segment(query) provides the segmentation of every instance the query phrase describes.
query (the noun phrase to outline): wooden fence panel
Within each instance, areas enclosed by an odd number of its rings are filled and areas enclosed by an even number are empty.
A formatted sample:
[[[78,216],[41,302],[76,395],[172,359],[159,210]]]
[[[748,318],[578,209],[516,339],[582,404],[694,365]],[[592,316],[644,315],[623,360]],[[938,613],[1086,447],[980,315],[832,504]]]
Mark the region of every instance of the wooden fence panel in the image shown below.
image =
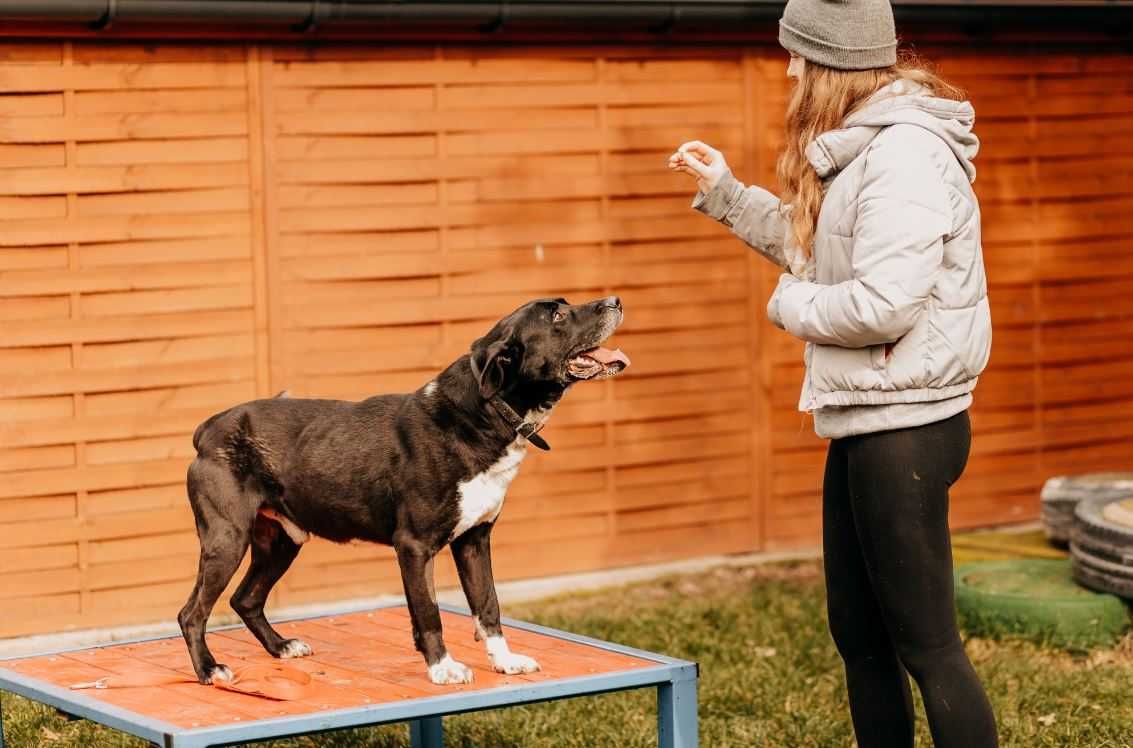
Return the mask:
[[[0,635],[169,618],[185,600],[195,572],[197,548],[183,483],[195,425],[212,412],[256,394],[247,51],[239,47],[185,49],[61,42],[36,46],[39,55],[0,54],[0,149],[0,537],[0,592],[6,608],[22,614],[0,618]]]
[[[299,395],[353,398],[420,387],[503,314],[532,297],[622,295],[629,314],[615,341],[634,358],[634,368],[614,381],[578,386],[556,410],[546,433],[555,451],[531,456],[511,492],[495,545],[499,578],[525,577],[716,553],[813,545],[818,541],[823,444],[796,405],[802,373],[800,345],[763,319],[777,272],[712,222],[689,210],[690,184],[664,170],[670,149],[692,137],[714,144],[744,181],[772,185],[789,89],[783,53],[773,46],[690,48],[292,46],[9,41],[0,46],[0,601],[22,615],[0,619],[0,636],[172,618],[188,593],[196,567],[196,539],[183,485],[192,431],[203,417],[236,402],[288,388]],[[924,51],[972,95],[983,145],[977,164],[995,331],[994,358],[976,393],[974,454],[954,496],[953,523],[968,526],[1036,517],[1038,487],[1052,472],[1128,467],[1133,258],[1133,106],[1123,76],[1133,58],[1099,51],[1035,47],[986,50],[940,45]],[[312,542],[270,601],[278,606],[397,591],[401,583],[389,548]],[[451,563],[442,563],[439,582],[455,584]]]
[[[580,385],[558,407],[546,431],[553,453],[530,455],[512,491],[494,542],[498,571],[503,579],[757,547],[751,500],[747,259],[730,241],[688,209],[688,184],[664,172],[671,148],[692,137],[706,137],[742,153],[743,60],[739,52],[658,60],[632,55],[517,53],[500,50],[276,50],[263,72],[269,159],[269,260],[279,288],[279,334],[273,338],[273,387],[348,399],[418,387],[462,353],[501,316],[530,298],[560,294],[577,301],[617,291],[630,311],[616,340],[636,361],[616,382]],[[280,587],[280,604],[399,588],[393,555],[381,548],[330,548],[318,542],[304,552]],[[441,583],[455,582],[450,565],[440,565]]]
[[[1133,328],[1133,218],[1133,162],[1129,143],[1133,130],[1133,102],[1127,72],[1133,64],[1133,54],[1099,56],[1092,64],[1063,74],[1036,74],[1031,84],[1035,104],[1032,137],[1045,145],[1029,159],[1034,181],[1040,187],[1033,205],[1038,221],[1047,227],[1035,242],[1035,303],[1039,313],[1035,326],[1038,427],[1043,435],[1043,449],[1037,458],[1040,477],[1062,471],[1129,469],[1130,431],[1128,413],[1133,394],[1129,373],[1133,360],[1128,331]]]

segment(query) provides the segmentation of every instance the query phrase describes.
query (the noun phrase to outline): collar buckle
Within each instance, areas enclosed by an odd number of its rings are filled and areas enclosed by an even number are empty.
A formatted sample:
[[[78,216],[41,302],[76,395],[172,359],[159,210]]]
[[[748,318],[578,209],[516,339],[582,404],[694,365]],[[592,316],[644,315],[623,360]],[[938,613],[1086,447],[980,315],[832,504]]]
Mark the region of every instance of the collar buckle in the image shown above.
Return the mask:
[[[550,446],[538,433],[543,424],[536,424],[524,421],[519,415],[502,397],[497,394],[490,398],[488,402],[504,419],[516,433],[541,450],[550,451]],[[469,360],[474,375],[478,374],[474,359],[470,356]]]
[[[542,424],[537,425],[529,422],[522,422],[515,426],[516,433],[538,448],[545,451],[549,451],[551,446],[541,437],[537,433],[542,429]]]

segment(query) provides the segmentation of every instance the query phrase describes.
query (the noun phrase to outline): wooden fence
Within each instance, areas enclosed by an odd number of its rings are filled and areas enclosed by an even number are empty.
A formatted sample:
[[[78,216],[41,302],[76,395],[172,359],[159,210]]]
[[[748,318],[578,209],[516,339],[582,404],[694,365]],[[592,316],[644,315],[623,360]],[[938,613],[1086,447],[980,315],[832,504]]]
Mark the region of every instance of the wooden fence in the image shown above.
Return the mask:
[[[0,636],[172,618],[188,594],[196,568],[196,541],[182,483],[198,421],[236,402],[288,388],[296,395],[354,398],[416,387],[459,354],[499,316],[531,297],[553,294],[579,300],[617,291],[629,311],[618,341],[635,365],[619,380],[575,387],[547,429],[555,451],[531,456],[512,490],[495,541],[498,577],[518,578],[717,553],[813,545],[817,540],[822,449],[808,418],[794,410],[801,378],[800,346],[764,321],[764,304],[777,273],[689,207],[690,185],[664,168],[672,147],[695,136],[722,148],[739,175],[771,185],[787,88],[784,53],[772,45],[709,48],[324,46],[0,41],[0,611]],[[1050,473],[1128,465],[1133,374],[1133,92],[1130,55],[1026,47],[983,50],[945,46],[924,50],[972,94],[984,144],[978,163],[995,329],[993,363],[976,394],[974,454],[954,499],[953,522],[966,526],[1035,518],[1037,488]],[[399,590],[401,586],[388,548],[312,542],[271,600],[284,606]],[[442,585],[455,583],[450,562],[438,566]]]

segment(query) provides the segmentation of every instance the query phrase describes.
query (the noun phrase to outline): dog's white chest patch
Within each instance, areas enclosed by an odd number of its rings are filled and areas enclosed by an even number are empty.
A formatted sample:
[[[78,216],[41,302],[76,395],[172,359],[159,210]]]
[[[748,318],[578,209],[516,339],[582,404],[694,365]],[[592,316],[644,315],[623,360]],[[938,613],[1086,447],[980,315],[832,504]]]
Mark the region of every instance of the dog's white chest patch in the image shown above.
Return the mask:
[[[504,455],[486,470],[468,480],[458,484],[459,517],[449,539],[455,539],[471,528],[479,524],[495,520],[501,510],[508,487],[517,474],[520,464],[526,455],[527,443],[526,439],[518,438],[508,446]]]

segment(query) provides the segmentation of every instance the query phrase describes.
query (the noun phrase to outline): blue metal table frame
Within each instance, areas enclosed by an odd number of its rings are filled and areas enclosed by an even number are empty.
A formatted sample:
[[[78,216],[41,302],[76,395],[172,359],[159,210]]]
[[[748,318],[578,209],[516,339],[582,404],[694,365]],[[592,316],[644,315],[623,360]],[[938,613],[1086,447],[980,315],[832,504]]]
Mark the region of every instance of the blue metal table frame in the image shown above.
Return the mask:
[[[698,744],[697,686],[698,666],[694,663],[520,621],[503,619],[506,626],[651,661],[655,666],[620,672],[574,677],[542,683],[530,683],[345,709],[242,723],[189,729],[137,714],[90,697],[81,692],[60,688],[0,667],[0,689],[59,709],[67,713],[134,735],[164,748],[196,748],[324,732],[354,727],[409,722],[412,748],[441,748],[443,744],[443,716],[604,693],[653,687],[657,689],[659,745],[663,748],[696,748]],[[466,608],[442,605],[443,610],[462,615],[470,613]],[[0,748],[4,748],[3,715],[0,710]],[[151,637],[114,644],[136,643],[168,637]],[[43,654],[60,654],[74,649]]]

